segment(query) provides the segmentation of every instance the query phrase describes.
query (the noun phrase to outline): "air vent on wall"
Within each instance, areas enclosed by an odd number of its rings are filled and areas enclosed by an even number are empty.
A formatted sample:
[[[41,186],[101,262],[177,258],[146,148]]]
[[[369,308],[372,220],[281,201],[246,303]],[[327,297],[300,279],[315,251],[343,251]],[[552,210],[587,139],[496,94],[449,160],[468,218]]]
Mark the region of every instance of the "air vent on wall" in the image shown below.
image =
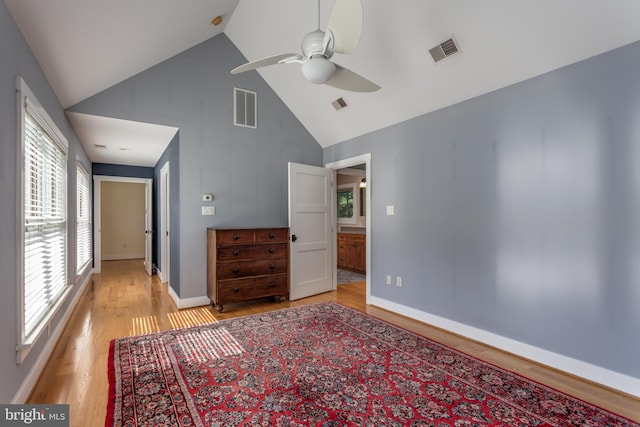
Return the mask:
[[[237,126],[253,128],[257,128],[257,93],[252,91],[236,88],[234,88],[234,124]]]
[[[429,50],[429,52],[436,63],[460,52],[460,50],[455,40],[452,35],[452,37],[442,42]]]
[[[340,110],[346,107],[347,105],[346,101],[341,97],[331,103],[333,107],[337,110]]]

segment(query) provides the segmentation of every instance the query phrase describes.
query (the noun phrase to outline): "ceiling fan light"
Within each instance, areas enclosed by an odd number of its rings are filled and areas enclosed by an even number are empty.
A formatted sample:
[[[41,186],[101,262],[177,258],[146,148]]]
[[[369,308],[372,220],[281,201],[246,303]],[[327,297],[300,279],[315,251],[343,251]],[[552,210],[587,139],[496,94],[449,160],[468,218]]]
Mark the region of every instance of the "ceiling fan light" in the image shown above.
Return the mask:
[[[335,72],[336,68],[334,64],[323,57],[318,57],[310,59],[302,65],[302,72],[306,79],[315,84],[322,84],[328,81],[332,77]]]

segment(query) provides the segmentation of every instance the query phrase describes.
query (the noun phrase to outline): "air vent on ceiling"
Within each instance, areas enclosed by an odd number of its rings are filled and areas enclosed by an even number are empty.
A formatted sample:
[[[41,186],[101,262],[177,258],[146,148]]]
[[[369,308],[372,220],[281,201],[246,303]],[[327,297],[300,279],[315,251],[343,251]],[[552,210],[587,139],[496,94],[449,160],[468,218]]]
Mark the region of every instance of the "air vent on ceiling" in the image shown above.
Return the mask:
[[[337,110],[340,110],[346,107],[347,105],[346,101],[341,97],[331,103],[333,107]]]
[[[452,37],[442,42],[436,46],[430,49],[429,52],[436,63],[444,59],[461,52],[455,40],[452,35]]]
[[[106,145],[98,144],[94,144],[94,148],[95,147],[99,149],[106,149],[107,147]]]

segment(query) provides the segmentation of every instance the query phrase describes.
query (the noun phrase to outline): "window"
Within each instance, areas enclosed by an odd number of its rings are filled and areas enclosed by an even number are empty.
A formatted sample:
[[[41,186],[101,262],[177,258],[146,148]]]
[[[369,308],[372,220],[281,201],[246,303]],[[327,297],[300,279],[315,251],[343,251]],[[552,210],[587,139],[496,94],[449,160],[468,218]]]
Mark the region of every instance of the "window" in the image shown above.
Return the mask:
[[[337,195],[337,215],[339,219],[349,218],[353,218],[354,202],[353,198],[354,194],[352,189],[347,190],[338,190]]]
[[[80,275],[91,260],[92,234],[91,209],[90,196],[89,175],[82,166],[78,162],[77,167],[77,216],[77,232],[76,237],[77,241],[76,250],[76,273]]]
[[[18,130],[18,141],[22,174],[19,180],[19,226],[21,231],[18,246],[21,260],[18,291],[19,305],[19,326],[18,360],[22,361],[31,346],[45,328],[49,321],[68,293],[69,287],[67,272],[67,241],[66,182],[67,142],[21,78],[17,79],[19,125]]]
[[[234,88],[234,124],[237,126],[256,128],[257,126],[257,96],[256,92],[249,91],[244,89]]]

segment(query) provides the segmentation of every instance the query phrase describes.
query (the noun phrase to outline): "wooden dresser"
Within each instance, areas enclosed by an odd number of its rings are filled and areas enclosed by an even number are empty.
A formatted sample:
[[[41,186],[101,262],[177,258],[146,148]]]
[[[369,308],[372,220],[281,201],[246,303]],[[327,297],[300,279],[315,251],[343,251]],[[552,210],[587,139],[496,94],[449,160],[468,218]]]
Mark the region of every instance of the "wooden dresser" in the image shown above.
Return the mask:
[[[364,274],[366,274],[366,236],[363,234],[337,233],[337,264],[338,268],[344,269]]]
[[[207,289],[209,298],[218,311],[222,312],[224,304],[270,296],[288,297],[289,291],[289,228],[248,228],[218,229],[208,228],[207,233]]]

